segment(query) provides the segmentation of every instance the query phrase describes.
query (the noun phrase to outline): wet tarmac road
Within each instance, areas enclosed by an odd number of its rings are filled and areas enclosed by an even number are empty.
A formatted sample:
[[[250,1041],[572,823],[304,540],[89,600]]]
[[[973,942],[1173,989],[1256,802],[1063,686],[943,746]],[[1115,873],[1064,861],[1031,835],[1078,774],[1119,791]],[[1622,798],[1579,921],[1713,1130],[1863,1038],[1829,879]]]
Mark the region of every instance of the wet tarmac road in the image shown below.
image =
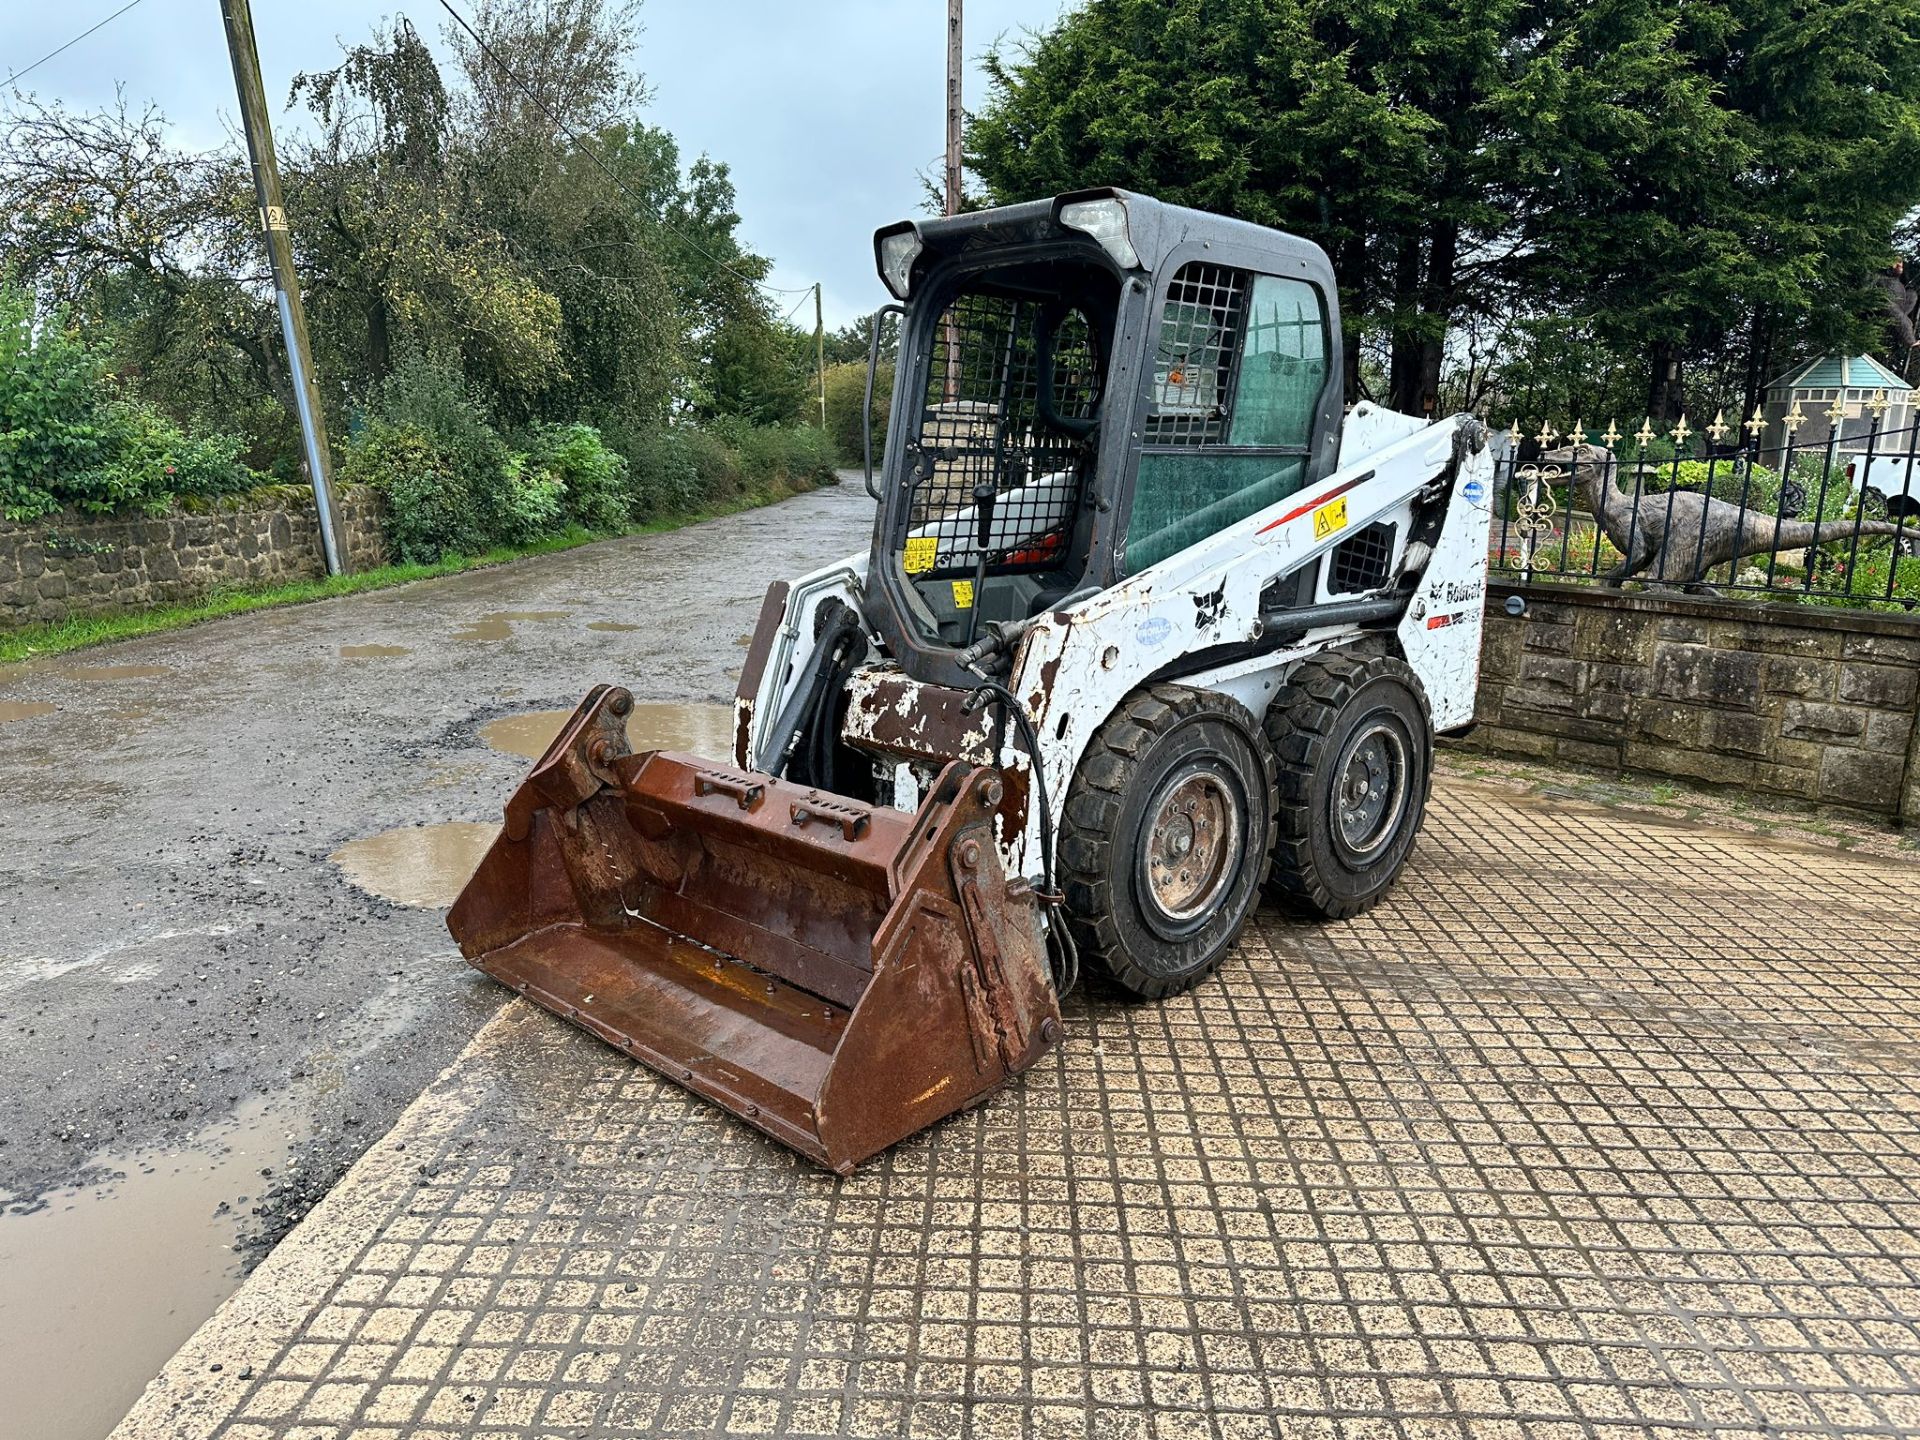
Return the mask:
[[[248,1203],[227,1195],[236,1235],[257,1245],[290,1225],[458,1052],[505,995],[461,962],[437,909],[392,904],[355,885],[328,857],[350,843],[404,825],[494,821],[527,760],[487,741],[482,727],[519,712],[570,709],[593,682],[615,681],[656,702],[728,702],[765,584],[865,548],[872,512],[858,481],[669,535],[637,537],[394,590],[241,617],[69,656],[0,668],[0,1035],[0,1091],[9,1103],[0,1138],[0,1251],[24,1209],[110,1178],[119,1158],[181,1152],[246,1106],[302,1138],[272,1176],[247,1172]],[[162,1219],[128,1215],[156,1246],[174,1243]],[[22,1298],[0,1279],[0,1329]]]

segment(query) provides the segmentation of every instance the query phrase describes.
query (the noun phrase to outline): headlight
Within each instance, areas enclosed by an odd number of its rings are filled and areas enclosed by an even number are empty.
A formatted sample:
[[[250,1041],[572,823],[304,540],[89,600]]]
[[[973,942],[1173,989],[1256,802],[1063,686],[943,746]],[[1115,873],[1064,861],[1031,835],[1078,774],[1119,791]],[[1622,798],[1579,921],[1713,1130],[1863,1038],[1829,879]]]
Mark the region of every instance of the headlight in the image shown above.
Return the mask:
[[[1061,225],[1087,234],[1098,241],[1107,254],[1124,269],[1136,269],[1140,262],[1130,238],[1128,217],[1124,201],[1117,197],[1073,202],[1061,207],[1058,218]]]
[[[904,301],[908,298],[912,265],[924,247],[918,232],[910,228],[896,231],[879,237],[877,244],[880,278],[897,300]]]

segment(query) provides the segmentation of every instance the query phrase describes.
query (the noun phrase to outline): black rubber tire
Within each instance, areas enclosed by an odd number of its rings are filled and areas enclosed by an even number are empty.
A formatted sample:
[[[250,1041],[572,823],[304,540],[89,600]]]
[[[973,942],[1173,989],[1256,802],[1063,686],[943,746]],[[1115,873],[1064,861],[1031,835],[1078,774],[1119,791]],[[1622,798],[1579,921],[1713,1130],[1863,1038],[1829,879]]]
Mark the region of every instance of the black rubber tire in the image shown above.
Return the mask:
[[[1335,650],[1302,660],[1272,699],[1263,728],[1278,771],[1277,837],[1267,889],[1271,899],[1291,912],[1327,919],[1348,918],[1373,907],[1393,885],[1410,855],[1423,819],[1431,787],[1433,742],[1430,708],[1417,675],[1396,657],[1356,655]],[[1357,851],[1342,837],[1334,801],[1350,744],[1376,726],[1401,736],[1405,762],[1399,786],[1406,798],[1389,828],[1393,799],[1383,807],[1379,835]]]
[[[1191,988],[1217,969],[1259,901],[1274,837],[1274,764],[1252,715],[1229,696],[1163,683],[1136,692],[1100,727],[1083,756],[1067,796],[1057,854],[1067,913],[1078,948],[1122,988],[1142,998],[1156,999]],[[1223,857],[1217,882],[1196,901],[1202,913],[1174,921],[1151,897],[1144,875],[1147,811],[1168,787],[1196,775],[1239,809],[1239,854]]]

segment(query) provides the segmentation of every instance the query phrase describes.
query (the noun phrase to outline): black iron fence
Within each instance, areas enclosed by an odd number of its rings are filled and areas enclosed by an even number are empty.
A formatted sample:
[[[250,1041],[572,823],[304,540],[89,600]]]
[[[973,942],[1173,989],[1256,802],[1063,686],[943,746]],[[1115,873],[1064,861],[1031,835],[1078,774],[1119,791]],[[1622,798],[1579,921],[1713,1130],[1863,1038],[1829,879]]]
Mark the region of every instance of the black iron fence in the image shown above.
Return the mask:
[[[1662,434],[1647,424],[1628,437],[1610,423],[1605,432],[1509,429],[1498,443],[1490,562],[1497,573],[1618,585],[1630,583],[1885,609],[1920,609],[1920,428],[1912,405],[1877,392],[1806,415],[1799,404],[1770,418],[1760,412],[1736,426],[1721,417],[1699,432],[1683,420]]]

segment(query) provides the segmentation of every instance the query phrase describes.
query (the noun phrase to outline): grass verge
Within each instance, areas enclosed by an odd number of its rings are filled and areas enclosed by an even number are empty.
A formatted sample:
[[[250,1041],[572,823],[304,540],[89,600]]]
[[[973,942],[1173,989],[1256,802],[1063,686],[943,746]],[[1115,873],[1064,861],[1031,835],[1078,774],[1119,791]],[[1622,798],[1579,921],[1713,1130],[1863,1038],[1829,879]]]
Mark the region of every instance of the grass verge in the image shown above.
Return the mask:
[[[814,486],[783,487],[752,493],[701,512],[661,518],[614,532],[594,532],[577,528],[518,547],[499,547],[474,555],[450,555],[433,564],[394,565],[367,572],[273,585],[220,587],[193,601],[132,612],[74,617],[0,633],[0,664],[73,651],[99,644],[179,629],[213,619],[256,610],[300,604],[386,588],[571,549],[606,539],[663,532],[780,501]]]

